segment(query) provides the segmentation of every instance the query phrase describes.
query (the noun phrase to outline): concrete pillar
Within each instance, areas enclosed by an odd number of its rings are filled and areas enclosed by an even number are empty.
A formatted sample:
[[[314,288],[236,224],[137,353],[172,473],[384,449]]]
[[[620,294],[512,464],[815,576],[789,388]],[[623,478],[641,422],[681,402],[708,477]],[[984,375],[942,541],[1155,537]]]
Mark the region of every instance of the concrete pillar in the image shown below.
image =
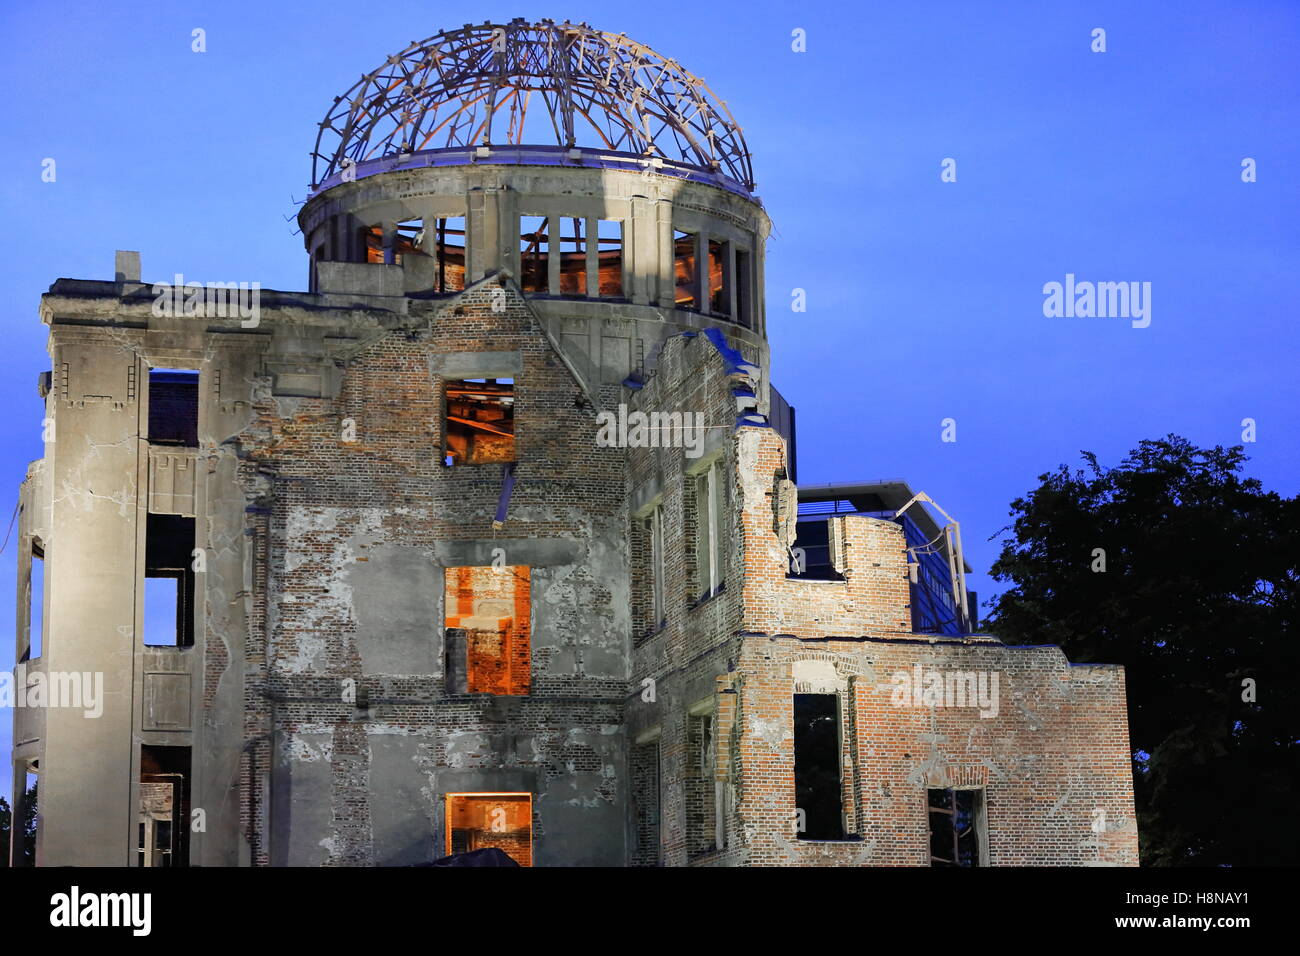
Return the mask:
[[[466,284],[470,284],[510,263],[511,258],[502,254],[503,239],[502,232],[502,192],[498,186],[471,190],[468,196],[467,212],[468,250],[467,254],[469,266]],[[517,260],[518,239],[513,240],[513,258]]]
[[[506,187],[500,187],[496,190],[497,200],[497,268],[506,268],[518,279],[521,271],[520,258],[520,220],[517,195]]]
[[[696,267],[695,286],[696,308],[701,313],[706,315],[709,311],[709,290],[710,286],[709,269],[709,234],[702,227],[695,237],[695,263]]]
[[[652,201],[643,196],[632,197],[630,204],[632,212],[631,229],[625,230],[625,256],[629,256],[632,280],[630,294],[633,303],[645,305],[651,304],[655,293],[658,264],[655,248],[656,219],[652,205]]]
[[[659,200],[655,207],[656,221],[656,246],[657,258],[655,291],[654,295],[659,306],[672,309],[675,304],[675,263],[673,249],[673,228],[672,223],[673,205],[670,199]]]
[[[382,224],[383,260],[386,265],[396,264],[397,223],[386,219]]]
[[[739,321],[738,308],[736,263],[736,250],[734,242],[728,241],[725,246],[725,257],[723,265],[724,297],[729,317],[734,321]]]
[[[589,216],[584,219],[584,228],[586,235],[585,255],[586,283],[586,295],[590,298],[599,297],[599,219]]]
[[[103,674],[103,713],[90,719],[81,708],[47,708],[39,800],[45,817],[79,824],[49,828],[42,835],[43,866],[131,866],[136,813],[133,778],[138,772],[133,735],[137,705],[133,692],[139,637],[136,625],[137,568],[144,555],[137,555],[136,503],[138,475],[140,402],[127,381],[140,382],[146,367],[117,348],[63,347],[55,355],[55,369],[68,365],[68,392],[57,404],[58,440],[46,447],[54,488],[94,489],[94,494],[70,495],[55,501],[45,568],[52,612],[47,629],[49,640],[43,654],[50,671]],[[94,455],[84,452],[89,442],[97,449]]]
[[[550,213],[547,217],[547,242],[548,292],[552,295],[559,295],[561,291],[561,216]]]

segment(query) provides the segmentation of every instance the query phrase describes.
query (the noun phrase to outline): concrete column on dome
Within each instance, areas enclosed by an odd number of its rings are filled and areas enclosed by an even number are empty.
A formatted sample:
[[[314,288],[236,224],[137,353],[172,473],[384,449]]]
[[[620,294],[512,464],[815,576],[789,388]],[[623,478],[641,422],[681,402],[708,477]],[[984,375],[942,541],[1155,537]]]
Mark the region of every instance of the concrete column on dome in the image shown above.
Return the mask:
[[[736,247],[734,242],[728,241],[726,245],[726,252],[723,267],[724,294],[727,305],[728,315],[733,322],[738,322],[740,318],[738,311],[736,262]]]
[[[497,199],[497,241],[495,247],[497,254],[496,268],[506,268],[519,281],[521,272],[520,251],[520,230],[518,200],[518,194],[507,187],[498,187],[496,191]]]
[[[673,204],[670,199],[662,199],[655,204],[656,216],[655,250],[657,254],[656,283],[655,295],[659,306],[665,308],[673,308],[675,301],[675,283],[673,245],[673,228],[672,224]]]
[[[649,200],[643,196],[636,196],[631,199],[632,221],[628,237],[631,241],[623,254],[631,259],[632,280],[629,297],[634,304],[648,305],[652,303],[658,263],[654,253],[655,246],[654,233],[655,220],[649,207]]]
[[[589,298],[599,298],[599,220],[595,217],[588,216],[583,221],[586,238],[585,247],[586,293]]]
[[[696,309],[702,314],[708,314],[710,310],[710,260],[709,249],[710,235],[706,228],[702,228],[696,233],[695,244],[695,287]]]
[[[397,225],[395,221],[385,219],[381,224],[382,236],[383,260],[385,265],[393,265],[396,261]]]
[[[551,295],[559,295],[561,291],[561,217],[557,214],[547,214],[547,249],[548,283],[547,291]]]

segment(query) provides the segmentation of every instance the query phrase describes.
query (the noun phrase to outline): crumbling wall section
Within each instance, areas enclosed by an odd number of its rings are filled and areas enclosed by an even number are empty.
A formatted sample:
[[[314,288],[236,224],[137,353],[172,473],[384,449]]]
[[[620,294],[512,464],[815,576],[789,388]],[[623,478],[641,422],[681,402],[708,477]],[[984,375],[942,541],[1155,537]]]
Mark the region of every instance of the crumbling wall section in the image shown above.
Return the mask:
[[[632,542],[634,664],[628,714],[630,740],[652,735],[658,744],[659,860],[664,865],[724,865],[735,860],[729,846],[736,828],[728,749],[733,743],[725,718],[741,623],[744,588],[736,449],[737,419],[749,406],[746,395],[739,404],[736,392],[752,392],[752,382],[706,334],[669,338],[658,357],[656,371],[628,404],[629,412],[680,413],[703,425],[694,447],[629,447],[628,452],[629,537]],[[727,541],[722,592],[701,602],[698,597],[695,539],[699,509],[691,489],[695,475],[715,461],[727,485],[725,519]],[[649,611],[652,570],[649,564],[649,539],[641,522],[653,507],[662,509],[663,538],[662,583],[664,614],[661,627]],[[703,766],[691,720],[706,715],[713,720],[709,763]],[[719,820],[701,822],[691,816],[691,806],[712,808]]]
[[[263,385],[255,394],[255,422],[240,435],[246,496],[264,503],[249,520],[251,536],[266,535],[253,584],[265,606],[265,685],[249,691],[248,741],[255,752],[259,735],[270,740],[251,776],[270,775],[269,816],[250,806],[248,823],[265,834],[256,862],[316,865],[383,865],[424,861],[445,854],[445,794],[483,791],[532,793],[534,857],[537,865],[624,863],[625,764],[622,706],[628,680],[626,544],[621,451],[596,446],[594,411],[507,277],[497,276],[448,301],[412,302],[410,320],[365,344],[340,361],[338,396],[284,396]],[[528,696],[452,694],[446,684],[443,638],[445,569],[498,562],[530,568],[532,679]],[[443,387],[446,380],[505,375],[479,368],[509,367],[515,381],[516,479],[502,528],[493,527],[506,479],[502,464],[446,467],[441,459]],[[257,805],[261,789],[253,785],[245,798]]]
[[[752,865],[930,865],[927,789],[974,788],[982,791],[984,804],[982,865],[1074,866],[1137,865],[1137,836],[1133,803],[1123,668],[1106,666],[1071,666],[1057,647],[1010,648],[988,638],[959,641],[808,641],[763,635],[747,636],[736,667],[742,676],[739,703],[739,817],[745,860]],[[824,842],[799,839],[794,771],[792,713],[795,692],[836,693],[840,698],[840,734],[844,744],[845,840]],[[977,693],[963,697],[953,686],[969,688],[973,678]]]

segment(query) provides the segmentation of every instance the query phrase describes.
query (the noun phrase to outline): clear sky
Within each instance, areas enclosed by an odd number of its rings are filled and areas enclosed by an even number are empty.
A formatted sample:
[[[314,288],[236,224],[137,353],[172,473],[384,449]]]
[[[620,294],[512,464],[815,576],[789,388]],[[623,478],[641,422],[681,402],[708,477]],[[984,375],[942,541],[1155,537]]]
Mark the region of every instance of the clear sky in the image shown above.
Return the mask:
[[[761,198],[774,222],[766,275],[774,381],[799,411],[800,480],[809,483],[903,477],[959,518],[982,601],[994,592],[986,571],[1011,500],[1034,486],[1036,476],[1088,448],[1113,463],[1140,440],[1176,431],[1201,444],[1239,444],[1244,417],[1258,422],[1248,471],[1287,496],[1300,490],[1296,321],[1300,314],[1300,4],[1279,1],[808,3],[720,0],[700,4],[317,2],[108,3],[93,1],[0,5],[0,78],[7,93],[0,135],[0,275],[5,345],[0,351],[0,523],[7,525],[27,462],[42,454],[37,375],[49,367],[38,298],[57,277],[112,279],[114,249],[140,250],[146,279],[258,280],[264,288],[305,289],[307,260],[291,219],[306,192],[316,128],[335,96],[409,42],[472,21],[567,17],[639,39],[707,80],[745,129]],[[1081,280],[1151,282],[1151,325],[1135,329],[1126,318],[1046,318],[1042,286],[1070,274]],[[0,556],[0,621],[13,621],[15,541]],[[0,667],[13,666],[13,636],[5,624]],[[0,755],[9,751],[11,714],[0,714]],[[191,52],[192,29],[206,30],[207,53]],[[790,311],[794,288],[806,290],[807,312]],[[943,159],[956,160],[957,182],[941,182]],[[956,442],[941,441],[942,419],[956,419]],[[1257,182],[1241,182],[1245,157],[1257,162]],[[1092,53],[1094,28],[1106,30],[1106,53]],[[792,52],[792,30],[806,30],[806,52]],[[43,159],[56,160],[56,182],[42,182]]]

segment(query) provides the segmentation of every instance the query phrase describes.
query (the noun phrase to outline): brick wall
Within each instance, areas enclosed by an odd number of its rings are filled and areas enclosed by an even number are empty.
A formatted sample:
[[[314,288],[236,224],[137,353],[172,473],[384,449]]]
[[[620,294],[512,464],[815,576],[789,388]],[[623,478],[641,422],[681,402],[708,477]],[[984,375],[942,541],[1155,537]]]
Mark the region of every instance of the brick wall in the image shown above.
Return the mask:
[[[899,524],[860,516],[833,517],[830,540],[845,580],[834,582],[790,580],[788,551],[777,535],[772,499],[786,459],[783,441],[771,428],[735,424],[734,377],[704,337],[673,339],[664,348],[658,372],[637,397],[640,408],[704,408],[712,424],[732,423],[719,453],[731,481],[734,526],[726,592],[698,607],[691,607],[692,547],[690,461],[674,450],[636,449],[629,451],[629,490],[633,502],[661,501],[670,526],[682,529],[666,547],[666,626],[635,646],[629,734],[659,732],[660,857],[669,865],[929,865],[927,789],[983,788],[984,802],[982,863],[994,865],[1137,865],[1123,668],[1071,665],[1057,647],[1011,648],[987,636],[939,640],[912,634],[905,543]],[[801,840],[797,831],[792,708],[796,692],[837,695],[845,840]],[[700,711],[713,713],[713,778],[703,782],[698,771]],[[645,535],[632,535],[635,602],[646,601]],[[717,799],[722,799],[723,843],[715,848],[711,816]]]
[[[376,844],[378,780],[372,758],[376,745],[392,737],[411,738],[414,796],[410,813],[424,814],[436,855],[442,852],[438,791],[443,774],[515,775],[534,782],[534,854],[542,865],[585,859],[616,863],[625,861],[624,833],[606,821],[627,815],[622,709],[627,672],[607,663],[612,656],[627,660],[627,627],[615,627],[626,592],[625,550],[599,542],[622,539],[626,522],[622,451],[596,446],[594,410],[579,403],[580,388],[508,282],[504,301],[490,279],[453,300],[411,304],[415,315],[400,328],[378,334],[344,365],[338,398],[273,398],[263,381],[255,390],[255,422],[238,436],[246,500],[261,502],[246,520],[255,551],[254,631],[248,645],[243,813],[257,864],[273,862],[263,831],[283,824],[267,819],[265,793],[274,753],[302,765],[297,772],[277,769],[278,786],[294,787],[313,762],[328,761],[328,787],[300,799],[328,801],[328,812],[315,823],[300,815],[295,826],[319,830],[302,841],[318,857],[298,862],[347,865],[384,863]],[[376,674],[363,657],[358,624],[360,598],[349,575],[393,549],[427,555],[442,608],[442,573],[433,555],[448,543],[496,540],[516,540],[576,541],[580,558],[573,564],[528,569],[536,587],[532,601],[526,585],[508,597],[525,640],[515,642],[528,693],[505,708],[491,694],[449,695],[442,670],[442,630],[448,609],[428,614],[429,665]],[[444,467],[441,460],[443,380],[430,373],[430,357],[451,352],[519,352],[523,365],[515,385],[516,481],[504,529],[492,528],[503,479],[501,465]],[[547,832],[547,819],[559,819],[557,807],[594,807],[591,826]],[[351,679],[376,702],[365,712],[340,697],[341,682]],[[527,646],[539,600],[549,616],[544,646]],[[346,418],[355,426],[355,441],[344,438]]]

